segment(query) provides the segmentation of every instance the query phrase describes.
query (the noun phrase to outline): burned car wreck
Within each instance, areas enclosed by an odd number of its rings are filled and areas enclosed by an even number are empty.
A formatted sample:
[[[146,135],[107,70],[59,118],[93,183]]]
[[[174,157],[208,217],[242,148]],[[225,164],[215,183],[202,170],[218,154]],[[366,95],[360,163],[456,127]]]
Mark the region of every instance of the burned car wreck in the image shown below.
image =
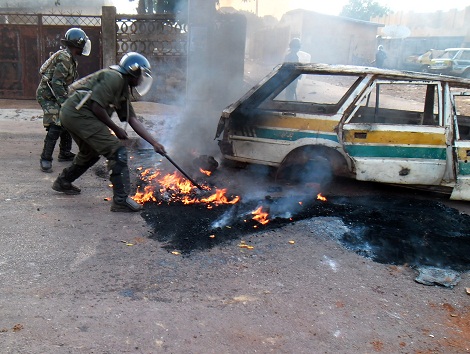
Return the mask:
[[[336,175],[343,175],[360,180],[430,188],[448,193],[451,199],[470,201],[470,80],[456,77],[364,67],[317,64],[285,63],[280,65],[241,98],[223,111],[218,124],[216,135],[224,159],[244,163],[272,166],[276,171],[276,178],[293,178],[300,181],[310,181],[320,183]]]

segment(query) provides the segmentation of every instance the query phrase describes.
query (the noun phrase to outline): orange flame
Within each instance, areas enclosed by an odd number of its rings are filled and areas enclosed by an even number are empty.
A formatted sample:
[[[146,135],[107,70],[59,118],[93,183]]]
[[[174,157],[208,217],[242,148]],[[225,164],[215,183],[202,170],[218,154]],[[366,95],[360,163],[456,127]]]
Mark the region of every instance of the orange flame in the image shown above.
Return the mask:
[[[193,188],[193,186],[191,182],[179,176],[176,171],[172,174],[168,174],[164,176],[160,179],[158,181],[161,186],[160,191],[169,190],[177,191],[179,193],[186,194],[190,192]]]
[[[267,224],[269,221],[268,217],[269,215],[268,213],[263,211],[262,206],[260,206],[255,210],[250,213],[254,215],[255,216],[251,219],[255,220],[263,225]]]
[[[318,193],[317,196],[317,200],[324,201],[324,202],[327,201],[327,198],[325,197],[320,193]]]
[[[211,176],[212,172],[207,170],[205,170],[201,168],[198,170],[203,174],[208,175],[206,176]]]
[[[154,191],[153,186],[145,186],[143,191],[140,191],[140,186],[133,197],[133,198],[137,203],[143,204],[150,201],[152,202],[156,202],[158,201],[155,195],[154,196]]]
[[[225,196],[226,190],[227,189],[216,189],[216,193],[207,198],[203,198],[199,201],[203,203],[225,204],[233,204],[237,203],[240,199],[240,197],[235,195],[234,199],[230,200]]]
[[[164,199],[169,202],[181,202],[184,204],[189,204],[202,203],[207,204],[207,208],[212,208],[213,205],[228,204],[236,204],[240,199],[239,195],[229,199],[226,195],[226,189],[216,189],[214,194],[207,197],[198,197],[196,194],[196,187],[192,183],[181,176],[176,172],[160,176],[160,170],[153,173],[148,169],[141,172],[141,180],[150,183],[143,188],[139,187],[133,199],[142,204],[146,202],[160,202]],[[211,187],[202,185],[203,190],[211,191]]]

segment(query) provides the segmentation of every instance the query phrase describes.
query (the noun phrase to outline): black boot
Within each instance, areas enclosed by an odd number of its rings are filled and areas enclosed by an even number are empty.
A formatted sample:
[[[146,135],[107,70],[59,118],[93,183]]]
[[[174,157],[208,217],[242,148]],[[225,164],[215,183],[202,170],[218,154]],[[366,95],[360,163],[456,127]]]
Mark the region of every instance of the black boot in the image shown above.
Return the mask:
[[[75,154],[71,152],[72,144],[72,138],[69,132],[64,128],[62,128],[62,131],[60,135],[60,145],[59,143],[60,151],[58,157],[58,161],[60,162],[67,161],[71,161],[75,158]]]
[[[81,193],[81,189],[73,185],[72,182],[74,181],[87,171],[88,167],[84,166],[80,166],[73,163],[70,167],[64,169],[54,182],[52,186],[52,189],[59,192],[62,192],[69,195],[76,195]]]
[[[49,173],[53,172],[52,169],[52,161],[46,160],[41,158],[40,161],[40,167],[43,172]]]
[[[135,212],[143,210],[143,206],[138,203],[131,198],[131,197],[127,196],[125,200],[117,201],[117,200],[113,198],[112,204],[110,210],[113,212]]]
[[[113,187],[113,199],[111,207],[111,212],[134,212],[142,210],[143,206],[134,201],[133,199],[128,196],[130,187],[130,182],[129,171],[127,165],[125,170],[119,174],[112,173],[110,177]]]
[[[61,127],[54,124],[51,124],[47,129],[47,133],[44,141],[44,145],[42,153],[40,159],[40,167],[43,172],[51,173],[52,171],[53,152],[57,141],[60,135],[61,131]]]
[[[143,206],[139,204],[129,197],[130,187],[130,180],[129,169],[127,163],[127,152],[125,148],[121,147],[116,153],[114,160],[110,160],[111,173],[110,180],[113,186],[113,201],[110,210],[113,212],[136,212],[142,210]]]

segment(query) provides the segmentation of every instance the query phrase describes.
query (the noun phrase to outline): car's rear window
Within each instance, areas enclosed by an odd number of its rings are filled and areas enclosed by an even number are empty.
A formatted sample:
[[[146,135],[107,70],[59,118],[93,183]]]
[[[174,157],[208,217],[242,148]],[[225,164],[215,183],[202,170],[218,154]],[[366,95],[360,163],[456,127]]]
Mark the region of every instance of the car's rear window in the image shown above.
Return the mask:
[[[464,60],[470,60],[470,50],[467,50],[463,51],[459,59]]]
[[[454,58],[454,57],[457,53],[459,51],[455,50],[451,50],[453,51],[445,51],[445,53],[439,58],[442,59],[450,59]]]
[[[338,104],[351,87],[357,80],[359,76],[344,75],[302,74],[292,82],[273,99],[276,101],[291,101],[320,104]]]

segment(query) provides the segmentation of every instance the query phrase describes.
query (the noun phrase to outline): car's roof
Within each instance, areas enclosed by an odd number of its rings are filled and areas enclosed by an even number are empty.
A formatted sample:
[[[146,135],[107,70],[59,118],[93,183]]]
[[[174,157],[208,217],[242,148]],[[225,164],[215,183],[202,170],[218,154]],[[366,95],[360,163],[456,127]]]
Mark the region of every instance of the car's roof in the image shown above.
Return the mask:
[[[445,51],[456,51],[463,50],[465,51],[470,50],[470,48],[446,48]]]
[[[347,74],[365,75],[363,74],[379,75],[385,78],[401,79],[406,80],[412,79],[421,80],[444,81],[457,84],[463,84],[466,86],[470,86],[470,79],[458,77],[410,71],[395,70],[372,67],[348,65],[339,65],[310,63],[307,64],[303,63],[284,63],[282,66],[284,70],[298,70],[304,73],[316,73],[325,74],[329,73],[340,74],[342,73]]]

